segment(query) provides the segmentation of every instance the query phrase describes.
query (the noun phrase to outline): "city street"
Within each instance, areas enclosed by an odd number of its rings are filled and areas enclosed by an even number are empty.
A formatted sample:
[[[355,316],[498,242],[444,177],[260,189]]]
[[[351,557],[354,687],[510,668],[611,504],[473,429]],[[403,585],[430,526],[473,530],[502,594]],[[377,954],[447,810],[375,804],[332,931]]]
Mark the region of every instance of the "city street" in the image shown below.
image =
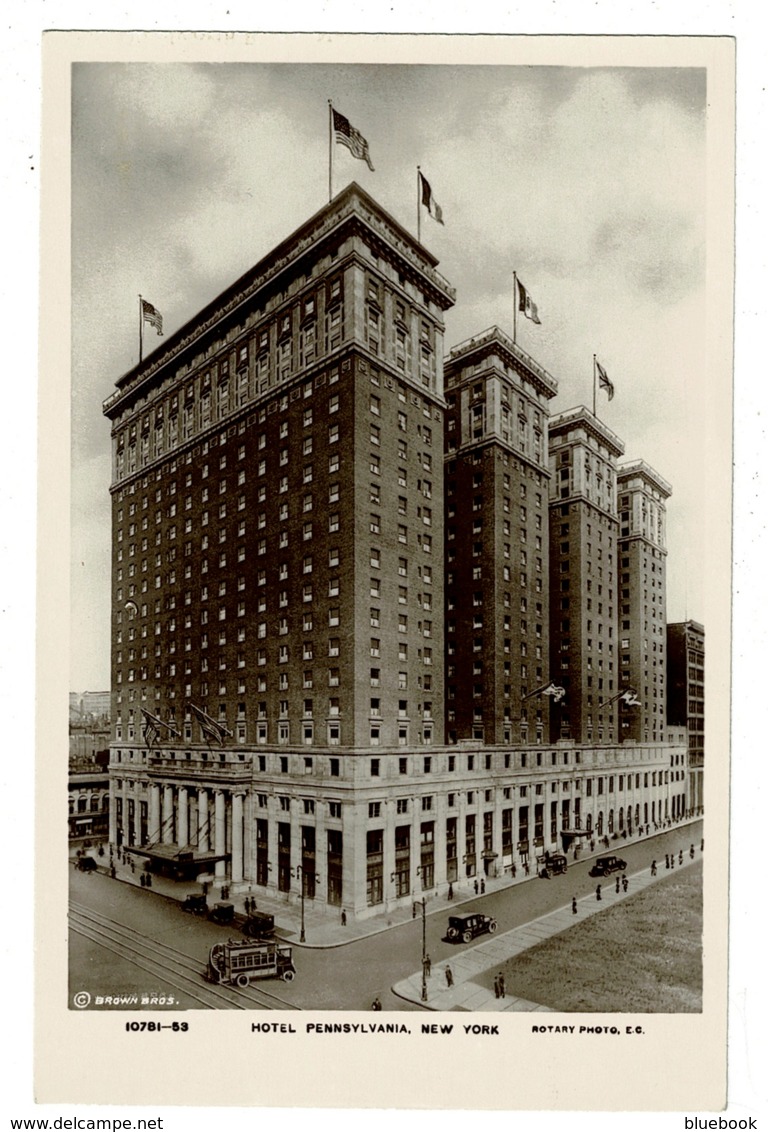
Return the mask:
[[[154,1008],[197,1009],[202,1007],[261,1009],[368,1010],[377,995],[385,1010],[418,1009],[392,994],[391,987],[421,967],[422,915],[376,934],[331,948],[293,947],[298,977],[290,984],[271,978],[241,993],[227,988],[211,988],[202,977],[210,945],[239,933],[183,912],[175,901],[97,873],[85,874],[73,870],[71,877],[70,996],[83,991],[91,995],[91,1008],[98,1008],[96,996],[154,995],[167,998]],[[548,880],[536,878],[446,907],[426,918],[426,948],[434,965],[488,939],[486,935],[469,945],[448,943],[444,938],[451,907],[458,912],[481,911],[495,917],[501,934],[594,892],[597,882],[588,875],[594,857],[588,856],[570,865],[567,873]],[[698,821],[638,842],[613,842],[610,850],[627,860],[627,875],[648,869],[653,858],[661,862],[659,876],[664,875],[664,854],[695,844],[698,857],[702,823]],[[117,1004],[130,1010],[132,1003]],[[114,1008],[114,1001],[101,1008]]]

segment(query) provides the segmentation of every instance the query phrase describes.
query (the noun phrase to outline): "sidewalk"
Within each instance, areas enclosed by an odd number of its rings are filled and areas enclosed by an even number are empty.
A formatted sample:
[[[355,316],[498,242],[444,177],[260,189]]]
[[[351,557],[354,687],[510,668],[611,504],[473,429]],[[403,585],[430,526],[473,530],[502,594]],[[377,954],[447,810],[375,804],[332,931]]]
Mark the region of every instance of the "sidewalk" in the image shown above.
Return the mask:
[[[247,896],[256,898],[258,911],[275,916],[276,935],[295,946],[322,949],[337,947],[371,937],[412,920],[412,902],[366,920],[354,921],[350,918],[346,926],[341,925],[341,909],[330,911],[326,907],[316,908],[312,900],[306,900],[304,908],[304,943],[300,943],[301,927],[301,905],[295,893],[283,895],[264,895],[246,886],[230,886],[229,900],[236,906],[236,928],[245,916],[245,900]],[[450,902],[445,894],[434,896],[427,893],[427,915],[456,911],[462,904],[479,899],[474,887],[477,877],[453,883],[454,898]],[[691,824],[701,821],[701,816],[684,820],[666,829],[631,839],[612,841],[609,850],[597,843],[594,852],[581,852],[578,861],[584,861],[611,852],[621,853],[623,847],[668,834],[682,833]],[[178,881],[153,874],[151,893],[181,903],[187,894],[199,894],[202,888],[198,882]],[[508,874],[495,878],[485,877],[485,896],[538,879],[534,868],[528,877],[519,872],[514,879]],[[116,880],[140,887],[144,858],[136,853],[133,872],[130,865],[113,857]],[[96,860],[101,872],[110,875],[109,847],[100,858],[96,846],[86,851]],[[210,887],[207,898],[209,909],[221,899],[221,884],[228,885],[226,879],[217,879]],[[569,865],[575,864],[574,857],[569,853]],[[418,997],[420,1002],[420,973]]]
[[[665,869],[663,860],[656,876],[652,877],[649,868],[629,876],[628,890],[616,892],[614,877],[606,878],[602,884],[602,899],[599,903],[593,893],[578,900],[576,915],[569,904],[500,936],[493,936],[477,946],[457,954],[456,958],[436,963],[427,979],[427,1001],[422,1001],[422,972],[418,971],[390,988],[396,996],[431,1010],[443,1011],[524,1012],[551,1012],[550,1008],[525,999],[512,997],[496,998],[493,990],[478,984],[475,979],[489,970],[497,970],[507,961],[538,944],[568,930],[586,919],[614,906],[664,877],[670,877],[679,869],[692,864],[702,856],[697,850],[694,860],[685,852],[682,866],[676,863],[674,871]],[[448,986],[445,969],[450,966],[454,985]]]

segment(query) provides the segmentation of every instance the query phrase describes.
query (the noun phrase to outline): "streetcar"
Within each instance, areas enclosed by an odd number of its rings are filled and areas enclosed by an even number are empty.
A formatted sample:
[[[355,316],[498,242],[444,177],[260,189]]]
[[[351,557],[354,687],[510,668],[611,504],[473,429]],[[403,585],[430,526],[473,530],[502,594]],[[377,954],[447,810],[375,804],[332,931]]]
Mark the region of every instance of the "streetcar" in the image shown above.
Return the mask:
[[[246,940],[232,940],[213,945],[210,950],[205,976],[207,980],[214,983],[234,985],[244,989],[254,980],[276,977],[290,983],[295,976],[296,969],[293,963],[291,946],[280,942],[265,940],[256,941]]]

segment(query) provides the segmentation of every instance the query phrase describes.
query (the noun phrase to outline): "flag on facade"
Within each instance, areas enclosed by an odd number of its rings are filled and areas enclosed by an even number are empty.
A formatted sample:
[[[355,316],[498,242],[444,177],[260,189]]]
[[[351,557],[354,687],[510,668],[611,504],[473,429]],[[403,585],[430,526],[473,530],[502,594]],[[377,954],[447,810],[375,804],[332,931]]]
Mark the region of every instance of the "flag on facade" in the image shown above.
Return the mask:
[[[538,688],[523,698],[525,700],[538,695],[547,695],[553,697],[554,702],[558,702],[564,698],[566,693],[565,688],[557,685],[551,680],[549,683]]]
[[[419,174],[421,185],[421,199],[422,203],[427,209],[430,215],[440,224],[444,224],[442,210],[441,206],[437,203],[434,197],[429,183],[419,169]]]
[[[599,387],[607,392],[609,401],[612,400],[615,391],[614,386],[600,362],[596,360],[596,365],[599,384]]]
[[[142,298],[142,316],[144,321],[150,323],[156,330],[159,336],[163,336],[163,318],[160,312],[150,303]]]
[[[375,171],[370,157],[368,142],[358,130],[352,126],[348,119],[332,107],[333,127],[336,142],[347,147],[355,158],[365,160],[370,170]]]
[[[156,724],[155,717],[143,708],[141,710],[144,717],[144,724],[143,733],[148,750],[154,743],[159,733]]]
[[[223,746],[225,736],[231,736],[232,732],[228,730],[225,724],[216,721],[202,709],[191,703],[188,705],[197,718],[203,732],[208,738],[213,738]]]
[[[629,707],[640,706],[640,701],[635,691],[631,689],[627,689],[619,698],[623,701],[625,705]]]
[[[540,320],[538,316],[537,306],[534,302],[524,286],[518,278],[517,283],[519,291],[519,311],[523,313],[526,317],[535,323],[540,325]]]

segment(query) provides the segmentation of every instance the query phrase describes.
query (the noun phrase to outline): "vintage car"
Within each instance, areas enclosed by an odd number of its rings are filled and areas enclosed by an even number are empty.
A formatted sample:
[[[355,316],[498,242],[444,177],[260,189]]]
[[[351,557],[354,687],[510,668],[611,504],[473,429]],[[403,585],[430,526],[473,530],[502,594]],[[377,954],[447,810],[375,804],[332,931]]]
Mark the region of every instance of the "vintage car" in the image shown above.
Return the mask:
[[[539,860],[539,869],[538,874],[540,878],[548,879],[552,876],[567,872],[567,857],[563,854],[556,853],[550,854]]]
[[[89,855],[84,854],[80,857],[77,860],[76,866],[79,871],[87,872],[94,871],[98,869],[97,861]]]
[[[208,915],[208,907],[206,895],[201,894],[188,894],[181,906],[182,910],[193,913],[196,915]]]
[[[455,942],[461,941],[467,943],[477,936],[487,932],[493,934],[497,929],[497,921],[490,916],[478,913],[470,913],[449,917],[447,936],[448,940]]]
[[[609,855],[598,857],[588,874],[593,877],[604,877],[609,875],[614,872],[622,872],[626,870],[627,866],[626,861],[614,855]]]
[[[213,921],[219,924],[233,924],[235,911],[234,904],[228,901],[218,901],[208,913],[208,918]]]
[[[254,912],[244,922],[241,929],[244,934],[252,938],[269,939],[274,936],[274,915],[261,912]]]

